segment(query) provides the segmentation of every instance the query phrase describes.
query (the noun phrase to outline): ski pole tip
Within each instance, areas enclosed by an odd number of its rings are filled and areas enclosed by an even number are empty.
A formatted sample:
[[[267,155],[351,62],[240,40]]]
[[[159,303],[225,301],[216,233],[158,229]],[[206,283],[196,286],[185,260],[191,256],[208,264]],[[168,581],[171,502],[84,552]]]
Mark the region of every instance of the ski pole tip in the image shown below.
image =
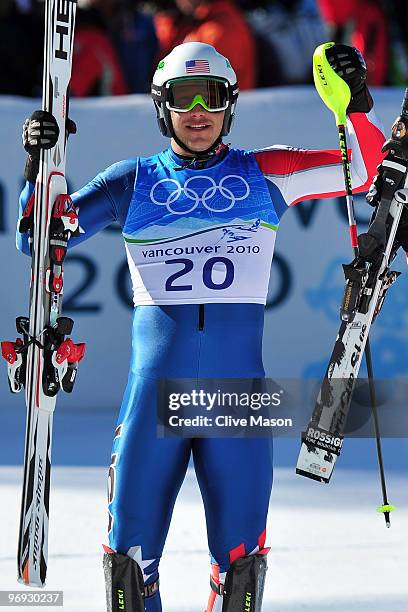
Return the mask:
[[[383,505],[382,505],[377,508],[377,512],[382,513],[384,514],[384,518],[386,523],[386,528],[390,528],[391,525],[390,520],[390,514],[391,512],[396,510],[396,507],[390,504],[385,504]]]

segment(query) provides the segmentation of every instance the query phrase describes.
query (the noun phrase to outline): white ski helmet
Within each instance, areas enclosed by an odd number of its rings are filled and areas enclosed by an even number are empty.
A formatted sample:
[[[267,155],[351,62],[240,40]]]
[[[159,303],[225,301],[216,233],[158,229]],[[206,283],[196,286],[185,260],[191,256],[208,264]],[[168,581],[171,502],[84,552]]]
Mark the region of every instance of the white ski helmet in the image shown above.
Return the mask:
[[[151,90],[151,95],[155,105],[158,123],[161,133],[165,136],[174,138],[180,145],[189,150],[175,135],[171,120],[169,98],[169,84],[177,80],[198,79],[217,79],[224,82],[226,90],[226,97],[225,104],[221,109],[226,111],[220,136],[206,153],[216,148],[223,137],[230,132],[239,91],[236,75],[228,59],[216,51],[214,47],[208,44],[197,42],[189,42],[178,45],[164,59],[160,61],[154,74]]]

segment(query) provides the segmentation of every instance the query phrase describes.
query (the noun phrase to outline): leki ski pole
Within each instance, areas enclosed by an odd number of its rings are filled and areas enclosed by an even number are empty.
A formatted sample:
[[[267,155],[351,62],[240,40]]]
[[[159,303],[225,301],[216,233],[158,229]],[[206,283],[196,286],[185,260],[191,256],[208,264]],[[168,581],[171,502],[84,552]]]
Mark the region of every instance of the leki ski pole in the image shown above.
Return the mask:
[[[316,89],[324,103],[334,114],[338,132],[342,162],[351,244],[355,258],[359,255],[357,228],[354,211],[350,162],[347,146],[346,133],[346,111],[351,98],[351,93],[348,84],[332,69],[326,56],[326,51],[336,43],[328,42],[317,47],[313,56],[313,73]],[[365,351],[371,404],[382,492],[383,504],[378,507],[377,511],[384,514],[386,526],[390,528],[390,512],[396,509],[388,501],[379,424],[373,368],[369,338],[367,338]]]

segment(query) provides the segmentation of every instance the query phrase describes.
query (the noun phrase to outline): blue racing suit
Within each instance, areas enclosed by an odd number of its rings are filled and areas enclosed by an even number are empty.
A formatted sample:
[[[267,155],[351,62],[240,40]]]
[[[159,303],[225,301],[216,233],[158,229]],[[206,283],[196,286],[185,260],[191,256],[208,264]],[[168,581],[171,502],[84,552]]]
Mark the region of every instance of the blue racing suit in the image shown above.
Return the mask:
[[[72,196],[84,234],[70,240],[71,247],[117,220],[122,228],[132,278],[135,304],[132,335],[132,354],[128,381],[115,432],[109,476],[109,548],[132,557],[141,567],[146,585],[155,583],[174,505],[192,455],[205,509],[209,547],[213,566],[213,581],[223,584],[228,567],[236,558],[265,549],[265,528],[272,483],[272,438],[156,438],[157,379],[162,378],[263,378],[262,343],[264,310],[275,237],[283,212],[292,204],[312,196],[327,197],[343,193],[342,163],[338,151],[307,151],[283,147],[251,152],[223,147],[210,162],[189,165],[170,148],[152,157],[127,160],[111,166]],[[348,132],[353,146],[352,177],[357,192],[366,188],[375,172],[383,137],[368,115],[352,114]],[[144,599],[147,612],[161,611],[160,592]],[[223,599],[212,591],[207,612],[221,611]],[[27,183],[19,202],[24,207],[34,187]],[[26,236],[17,235],[18,247],[28,253]],[[325,188],[316,189],[314,175]]]

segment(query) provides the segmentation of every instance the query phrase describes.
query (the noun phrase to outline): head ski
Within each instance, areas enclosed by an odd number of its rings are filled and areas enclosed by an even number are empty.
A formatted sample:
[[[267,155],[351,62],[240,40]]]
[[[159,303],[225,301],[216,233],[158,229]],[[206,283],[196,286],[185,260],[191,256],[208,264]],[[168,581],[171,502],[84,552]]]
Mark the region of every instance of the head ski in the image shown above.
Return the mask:
[[[68,110],[68,87],[70,83],[76,7],[76,0],[45,0],[45,41],[42,109],[55,117],[59,127],[58,143],[51,149],[41,151],[40,163],[34,195],[28,204],[20,222],[20,232],[28,232],[31,251],[31,280],[29,317],[18,317],[16,330],[23,336],[15,342],[2,342],[2,355],[7,360],[10,387],[13,392],[19,391],[24,385],[27,408],[24,471],[18,550],[18,580],[26,585],[44,586],[47,570],[52,424],[57,392],[61,388],[70,393],[74,382],[78,363],[84,355],[85,345],[76,345],[67,337],[71,332],[73,323],[71,319],[61,316],[63,285],[63,266],[69,238],[78,231],[78,214],[68,195],[65,177],[66,125]]]

